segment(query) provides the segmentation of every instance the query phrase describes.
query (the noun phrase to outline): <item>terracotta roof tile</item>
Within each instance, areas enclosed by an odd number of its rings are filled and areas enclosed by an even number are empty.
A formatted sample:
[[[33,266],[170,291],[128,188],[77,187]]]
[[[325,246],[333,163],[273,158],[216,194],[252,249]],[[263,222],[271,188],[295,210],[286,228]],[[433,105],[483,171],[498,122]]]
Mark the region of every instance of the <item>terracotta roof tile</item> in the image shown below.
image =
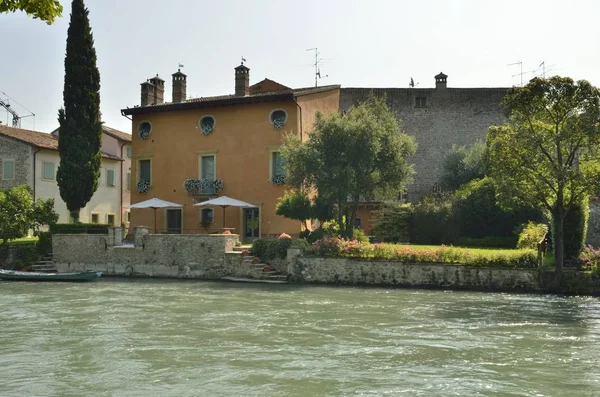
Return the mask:
[[[0,135],[8,137],[39,148],[59,151],[58,150],[58,138],[48,133],[16,128],[0,125]],[[121,161],[123,159],[105,152],[101,151],[102,157],[109,159]]]
[[[131,142],[132,138],[131,134],[121,131],[115,129],[104,125],[101,127],[103,128],[103,132],[119,140],[126,142]]]

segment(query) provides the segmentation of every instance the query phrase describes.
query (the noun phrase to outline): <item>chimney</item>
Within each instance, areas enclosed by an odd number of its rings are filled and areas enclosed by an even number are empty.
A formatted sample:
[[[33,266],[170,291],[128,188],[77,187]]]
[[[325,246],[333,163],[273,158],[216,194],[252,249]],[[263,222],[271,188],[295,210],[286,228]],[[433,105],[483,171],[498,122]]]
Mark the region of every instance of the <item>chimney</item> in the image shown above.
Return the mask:
[[[186,101],[186,80],[187,76],[178,69],[178,71],[172,75],[172,85],[173,89],[172,92],[172,103],[178,103]]]
[[[154,105],[160,104],[164,103],[164,80],[160,78],[157,73],[157,75],[149,80],[154,86],[155,87],[154,92]]]
[[[149,106],[154,104],[155,88],[153,84],[152,84],[149,80],[141,84],[141,107]]]
[[[443,72],[439,72],[441,73],[435,76],[436,85],[436,89],[446,89],[447,87],[447,75],[443,74]]]
[[[243,61],[242,64],[235,68],[235,96],[249,96],[249,73],[250,69],[243,64]]]

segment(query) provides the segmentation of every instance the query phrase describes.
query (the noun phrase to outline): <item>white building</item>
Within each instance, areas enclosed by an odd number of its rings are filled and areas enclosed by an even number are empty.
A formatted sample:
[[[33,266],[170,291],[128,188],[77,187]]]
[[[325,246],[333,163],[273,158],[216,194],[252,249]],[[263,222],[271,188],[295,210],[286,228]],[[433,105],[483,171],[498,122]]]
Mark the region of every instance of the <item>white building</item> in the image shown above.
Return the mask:
[[[55,210],[59,215],[59,223],[66,223],[70,221],[69,212],[61,198],[56,180],[56,174],[60,160],[58,149],[58,139],[56,131],[52,134],[9,127],[0,125],[0,189],[7,189],[24,183],[31,187],[35,199],[40,198],[55,198]],[[102,167],[98,189],[86,206],[80,212],[80,221],[84,223],[98,223],[116,225],[128,222],[128,212],[124,209],[129,203],[131,142],[131,135],[103,126]]]

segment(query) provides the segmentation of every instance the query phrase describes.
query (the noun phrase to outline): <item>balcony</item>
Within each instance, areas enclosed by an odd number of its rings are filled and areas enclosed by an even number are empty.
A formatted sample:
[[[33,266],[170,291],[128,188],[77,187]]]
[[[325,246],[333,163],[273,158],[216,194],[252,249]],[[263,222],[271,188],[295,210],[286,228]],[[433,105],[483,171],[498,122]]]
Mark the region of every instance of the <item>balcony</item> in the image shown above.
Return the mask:
[[[193,197],[200,197],[204,198],[213,196],[217,196],[224,186],[223,180],[218,179],[212,180],[204,178],[202,179],[188,179],[184,181],[184,188],[189,195]]]

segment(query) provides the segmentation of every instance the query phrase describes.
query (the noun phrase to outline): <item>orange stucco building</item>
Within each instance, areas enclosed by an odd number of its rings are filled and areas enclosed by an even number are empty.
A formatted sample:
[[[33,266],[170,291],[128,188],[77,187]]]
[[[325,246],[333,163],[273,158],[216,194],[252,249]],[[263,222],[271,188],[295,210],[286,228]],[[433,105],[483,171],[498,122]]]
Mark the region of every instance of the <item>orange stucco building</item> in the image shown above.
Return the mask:
[[[275,205],[285,192],[285,173],[279,153],[284,133],[298,134],[305,141],[312,130],[317,111],[326,114],[339,111],[340,87],[336,85],[297,89],[292,89],[267,79],[250,86],[249,69],[243,64],[235,68],[235,94],[212,97],[186,99],[187,76],[179,71],[172,75],[173,102],[164,103],[164,81],[157,76],[141,84],[141,106],[123,109],[121,113],[132,118],[132,143],[133,151],[131,204],[154,197],[184,205],[182,209],[156,210],[157,232],[190,233],[213,233],[221,230],[223,223],[221,207],[195,207],[194,204],[222,195],[252,203],[253,208],[226,208],[225,228],[233,228],[246,242],[258,237],[276,236],[283,232],[296,236],[301,230],[300,223],[275,215]],[[153,211],[149,209],[131,210],[131,227],[142,225],[154,227]]]

